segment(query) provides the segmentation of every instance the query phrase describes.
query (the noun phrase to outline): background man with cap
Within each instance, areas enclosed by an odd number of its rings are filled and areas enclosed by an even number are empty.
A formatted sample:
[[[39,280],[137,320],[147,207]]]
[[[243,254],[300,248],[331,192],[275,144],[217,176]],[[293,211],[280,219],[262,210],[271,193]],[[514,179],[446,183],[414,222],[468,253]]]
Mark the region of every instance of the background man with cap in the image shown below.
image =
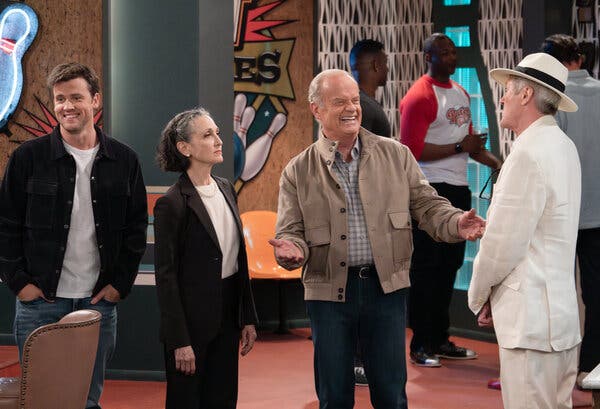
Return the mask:
[[[585,305],[585,324],[579,359],[579,374],[577,378],[578,383],[600,363],[600,297],[596,296],[600,293],[600,211],[600,182],[597,177],[600,173],[600,145],[597,140],[598,132],[600,128],[600,81],[592,78],[586,70],[581,69],[584,59],[574,38],[563,34],[558,34],[547,37],[542,46],[543,51],[558,59],[568,70],[568,77],[565,90],[579,106],[579,111],[571,113],[559,112],[556,117],[558,124],[576,145],[581,162],[582,174],[582,190],[578,237],[576,251],[579,263],[583,301]]]
[[[491,71],[492,78],[505,86],[505,93],[500,101],[504,107],[500,125],[515,132],[517,137],[500,173],[488,214],[487,227],[476,258],[469,290],[469,308],[477,314],[480,326],[494,326],[500,349],[502,395],[505,408],[570,408],[572,391],[577,371],[577,346],[580,340],[577,299],[573,271],[581,191],[581,172],[576,146],[558,126],[553,116],[559,110],[570,112],[577,110],[577,105],[564,94],[567,70],[559,61],[547,54],[537,53],[525,57],[514,70],[496,69]]]

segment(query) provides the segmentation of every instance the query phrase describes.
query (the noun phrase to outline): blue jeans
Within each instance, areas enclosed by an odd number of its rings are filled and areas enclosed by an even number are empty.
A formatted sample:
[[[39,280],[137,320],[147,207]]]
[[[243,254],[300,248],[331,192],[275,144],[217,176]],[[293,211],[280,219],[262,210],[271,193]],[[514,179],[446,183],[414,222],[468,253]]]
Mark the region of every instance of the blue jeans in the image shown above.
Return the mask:
[[[406,381],[405,336],[407,288],[385,295],[382,290],[377,277],[359,278],[357,274],[349,274],[346,289],[346,301],[342,303],[323,301],[306,301],[311,326],[314,348],[314,367],[316,391],[320,404],[320,409],[348,409],[354,406],[354,365],[353,358],[358,340],[360,346],[365,371],[369,384],[371,403],[375,409],[407,409],[407,402],[405,389]]]
[[[32,301],[22,302],[17,299],[13,331],[19,351],[20,360],[26,339],[31,332],[40,326],[56,322],[69,313],[77,310],[86,309],[96,310],[102,314],[98,347],[86,408],[100,408],[99,401],[103,387],[106,364],[111,357],[115,348],[117,315],[116,304],[103,300],[94,305],[90,305],[91,297],[79,298],[81,299],[58,298],[53,302],[46,302],[42,297]]]

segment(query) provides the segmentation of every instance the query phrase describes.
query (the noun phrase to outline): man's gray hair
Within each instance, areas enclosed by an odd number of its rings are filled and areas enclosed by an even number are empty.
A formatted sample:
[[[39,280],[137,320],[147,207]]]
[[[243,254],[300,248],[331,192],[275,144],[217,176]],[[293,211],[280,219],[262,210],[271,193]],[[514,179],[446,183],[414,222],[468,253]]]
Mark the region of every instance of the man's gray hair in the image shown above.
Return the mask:
[[[542,115],[555,115],[557,111],[561,99],[560,95],[546,87],[539,84],[538,83],[522,77],[514,76],[510,76],[509,79],[513,81],[514,92],[517,93],[521,91],[523,87],[528,86],[532,88],[534,93],[534,102],[537,109]]]
[[[356,82],[354,78],[351,74],[346,71],[338,69],[330,69],[323,71],[314,77],[309,86],[308,95],[308,99],[309,103],[314,103],[322,106],[322,86],[323,80],[329,77],[339,75],[346,75],[355,82]]]

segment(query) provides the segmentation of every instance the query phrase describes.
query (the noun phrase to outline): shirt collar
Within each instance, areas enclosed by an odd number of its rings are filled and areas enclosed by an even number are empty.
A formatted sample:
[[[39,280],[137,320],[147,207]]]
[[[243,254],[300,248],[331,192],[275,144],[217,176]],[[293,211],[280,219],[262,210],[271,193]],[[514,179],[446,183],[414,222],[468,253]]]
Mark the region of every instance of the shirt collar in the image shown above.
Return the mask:
[[[587,70],[573,70],[568,72],[568,79],[577,79],[586,78],[590,76]]]
[[[353,161],[359,158],[360,156],[361,151],[361,147],[360,136],[357,136],[357,137],[353,146],[351,150],[351,156]],[[335,158],[338,159],[343,160],[342,156],[341,158],[341,154],[337,149],[335,152]]]
[[[63,144],[63,140],[60,131],[60,125],[57,125],[53,130],[51,134],[51,157],[55,160],[67,155],[68,154]],[[105,156],[110,159],[114,159],[115,157],[110,146],[106,142],[106,136],[98,126],[94,126],[99,143],[98,157]]]

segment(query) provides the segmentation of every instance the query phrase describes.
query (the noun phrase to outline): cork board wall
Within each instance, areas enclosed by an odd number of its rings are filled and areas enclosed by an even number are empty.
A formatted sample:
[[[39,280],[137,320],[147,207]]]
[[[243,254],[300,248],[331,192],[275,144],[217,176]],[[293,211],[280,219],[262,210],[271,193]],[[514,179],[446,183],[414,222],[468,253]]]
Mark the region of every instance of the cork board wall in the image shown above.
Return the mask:
[[[250,95],[245,103],[256,108],[257,136],[263,134],[270,124],[276,128],[277,119],[265,118],[265,103],[273,113],[286,115],[286,123],[273,139],[267,158],[259,172],[251,178],[244,181],[244,173],[236,172],[242,176],[235,183],[239,196],[239,207],[241,212],[252,210],[269,210],[276,211],[281,172],[289,160],[313,142],[313,119],[307,100],[308,86],[313,76],[313,23],[313,1],[289,0],[282,2],[268,0],[255,3],[247,2],[254,9],[250,16],[265,12],[253,24],[270,24],[269,21],[282,23],[257,32],[270,37],[261,39],[269,45],[263,46],[260,38],[255,38],[254,42],[246,42],[243,47],[237,46],[235,52],[236,63],[235,95],[246,92]],[[262,83],[262,92],[250,81],[242,81],[240,77],[249,76],[261,67],[258,59],[258,67],[250,68],[244,64],[243,59],[266,52],[278,53],[279,69],[279,81],[269,86]],[[239,36],[261,26],[253,26],[251,19],[245,18],[244,23],[238,25]],[[247,144],[245,161],[252,160],[248,151]],[[252,138],[252,127],[247,133],[249,143]],[[272,60],[266,59],[265,65],[273,64]],[[238,127],[244,125],[239,117]],[[266,78],[270,75],[267,67]],[[241,109],[237,107],[238,113],[242,113]],[[242,9],[240,16],[244,18]]]
[[[48,108],[48,113],[53,113],[52,101],[46,87],[46,77],[53,67],[63,62],[78,61],[93,68],[102,79],[102,0],[28,0],[23,3],[31,8],[37,16],[38,24],[38,31],[33,41],[21,59],[23,74],[23,87],[18,105],[7,125],[8,132],[0,135],[0,175],[3,175],[8,158],[12,152],[21,142],[36,137],[31,130],[36,129],[40,132],[46,133],[43,128],[27,111],[46,123],[50,123],[41,104]],[[2,2],[0,6],[8,6],[13,2]],[[28,131],[27,127],[33,128]]]

